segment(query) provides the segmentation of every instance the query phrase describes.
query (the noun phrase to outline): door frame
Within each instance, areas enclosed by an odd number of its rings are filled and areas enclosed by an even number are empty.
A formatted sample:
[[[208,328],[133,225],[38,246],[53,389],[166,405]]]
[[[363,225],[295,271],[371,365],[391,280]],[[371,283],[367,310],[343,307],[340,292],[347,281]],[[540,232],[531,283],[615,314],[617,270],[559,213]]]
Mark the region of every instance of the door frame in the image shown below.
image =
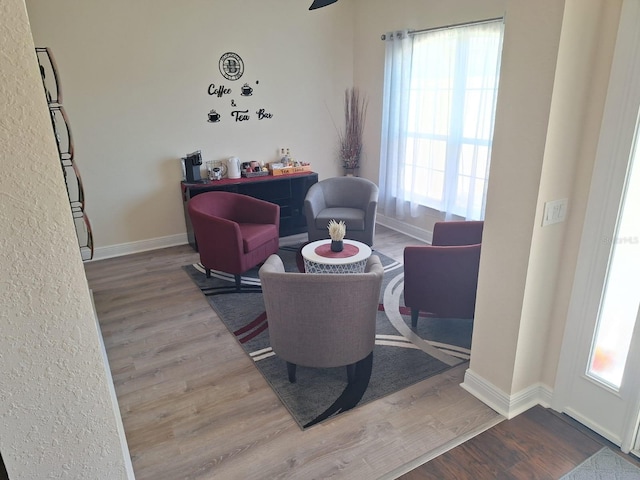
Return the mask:
[[[582,417],[568,408],[573,383],[577,377],[587,378],[585,373],[581,375],[577,373],[585,368],[580,354],[584,345],[592,341],[597,313],[599,309],[618,217],[621,197],[632,152],[640,108],[640,3],[636,0],[624,0],[622,8],[600,136],[599,140],[571,297],[558,367],[552,405],[555,410],[567,413],[621,447],[626,453],[632,450],[637,439],[638,425],[640,418],[640,387],[626,393],[629,397],[625,415],[629,427],[622,432],[609,432],[595,420]],[[625,368],[625,377],[639,374],[640,354],[634,354],[632,349]],[[634,337],[640,336],[640,322],[636,322]]]

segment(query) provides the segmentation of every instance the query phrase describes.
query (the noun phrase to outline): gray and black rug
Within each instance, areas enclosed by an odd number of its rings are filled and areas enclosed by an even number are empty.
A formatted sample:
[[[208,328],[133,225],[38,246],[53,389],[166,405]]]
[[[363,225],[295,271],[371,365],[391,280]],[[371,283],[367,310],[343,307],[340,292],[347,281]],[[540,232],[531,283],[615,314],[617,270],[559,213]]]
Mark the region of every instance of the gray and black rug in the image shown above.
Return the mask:
[[[250,357],[299,425],[303,429],[362,404],[370,402],[414,384],[469,360],[472,326],[472,319],[458,319],[420,318],[416,332],[410,328],[410,315],[402,300],[403,280],[403,266],[378,251],[373,252],[380,257],[385,271],[377,320],[376,344],[371,361],[358,366],[366,371],[355,384],[347,386],[346,368],[323,369],[298,367],[296,384],[289,384],[285,362],[277,357],[269,346],[268,323],[261,293],[236,293],[211,296],[212,288],[233,284],[233,276],[212,270],[212,278],[207,279],[200,263],[183,267],[206,296],[212,307]],[[279,252],[287,271],[296,271],[296,247],[282,247]],[[257,267],[243,275],[243,284],[259,285]]]

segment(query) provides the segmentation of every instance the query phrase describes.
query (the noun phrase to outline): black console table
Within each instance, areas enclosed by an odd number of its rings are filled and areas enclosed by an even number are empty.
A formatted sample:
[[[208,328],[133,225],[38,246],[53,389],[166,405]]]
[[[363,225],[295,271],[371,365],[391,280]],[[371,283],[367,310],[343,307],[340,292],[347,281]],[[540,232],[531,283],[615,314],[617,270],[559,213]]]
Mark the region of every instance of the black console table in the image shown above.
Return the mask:
[[[197,245],[190,219],[188,215],[187,206],[189,199],[201,193],[212,191],[224,191],[238,193],[247,195],[280,205],[280,229],[279,233],[281,237],[307,232],[306,220],[304,210],[304,199],[309,188],[318,181],[318,174],[314,172],[303,173],[275,176],[267,176],[248,178],[215,180],[211,181],[206,180],[202,183],[188,183],[183,181],[181,185],[185,219],[189,244],[197,251]]]

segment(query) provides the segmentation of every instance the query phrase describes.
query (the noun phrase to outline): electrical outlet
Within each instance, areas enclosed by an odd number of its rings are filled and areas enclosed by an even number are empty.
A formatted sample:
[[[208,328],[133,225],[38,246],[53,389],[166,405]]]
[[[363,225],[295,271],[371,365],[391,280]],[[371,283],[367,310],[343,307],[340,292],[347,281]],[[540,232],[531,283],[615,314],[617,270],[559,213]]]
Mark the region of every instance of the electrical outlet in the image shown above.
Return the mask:
[[[568,199],[562,199],[560,200],[545,202],[544,211],[542,225],[543,227],[549,225],[565,221],[567,212]]]

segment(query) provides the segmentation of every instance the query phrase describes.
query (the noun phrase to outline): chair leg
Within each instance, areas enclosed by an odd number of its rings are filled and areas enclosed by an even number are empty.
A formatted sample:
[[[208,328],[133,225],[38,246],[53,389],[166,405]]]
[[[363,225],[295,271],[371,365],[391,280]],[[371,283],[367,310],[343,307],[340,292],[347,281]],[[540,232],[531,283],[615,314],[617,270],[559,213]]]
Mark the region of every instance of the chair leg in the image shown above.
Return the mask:
[[[211,269],[207,268],[205,269],[206,277],[207,278],[211,278]]]
[[[235,276],[234,274],[235,283],[235,287],[237,292],[240,292],[241,288],[241,275],[236,274]]]
[[[417,326],[417,322],[419,314],[419,309],[417,308],[413,308],[412,306],[411,311],[411,322],[412,328],[416,328]]]
[[[290,363],[291,362],[286,362],[288,375],[288,380],[289,378],[290,383],[296,383],[296,364]]]
[[[347,372],[348,384],[352,384],[354,382],[356,375],[356,363],[351,364],[346,366],[347,370]]]

